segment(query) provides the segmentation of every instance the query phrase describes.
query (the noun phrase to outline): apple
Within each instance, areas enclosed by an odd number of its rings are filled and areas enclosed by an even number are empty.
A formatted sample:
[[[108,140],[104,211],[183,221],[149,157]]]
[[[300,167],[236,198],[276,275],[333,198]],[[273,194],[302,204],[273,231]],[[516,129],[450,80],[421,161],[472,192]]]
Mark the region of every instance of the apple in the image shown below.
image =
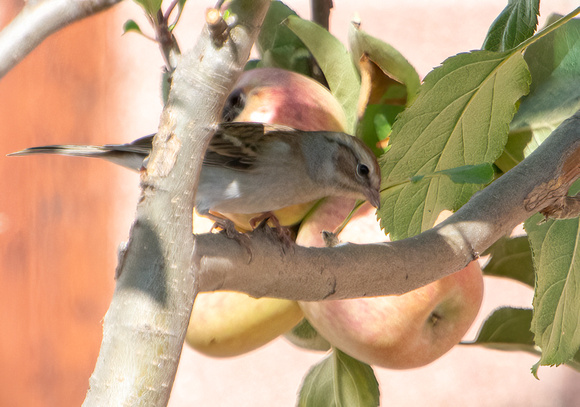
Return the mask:
[[[353,357],[372,365],[396,369],[414,368],[428,364],[444,354],[460,341],[473,322],[479,310],[483,294],[483,280],[479,262],[473,261],[464,269],[437,281],[402,295],[393,295],[380,297],[345,300],[299,303],[307,319],[318,332],[334,346]],[[304,222],[298,234],[297,243],[309,246],[323,246],[320,230],[333,230],[342,221],[345,208],[353,207],[351,202],[333,198],[321,205],[313,215]],[[375,209],[366,203],[357,213],[339,236],[340,240],[358,243],[368,243],[388,240],[376,222]]]
[[[246,353],[264,345],[290,329],[303,319],[303,313],[295,301],[266,298],[255,299],[241,292],[225,292],[199,293],[195,301],[186,336],[186,343],[203,354],[216,357],[230,357]]]
[[[257,68],[243,73],[231,93],[226,102],[223,113],[224,119],[243,122],[256,122],[283,125],[306,131],[345,131],[347,124],[346,117],[340,104],[328,90],[318,82],[310,78],[300,74],[276,68]]]
[[[198,293],[192,312],[185,342],[205,355],[220,357],[234,356],[248,352],[261,346],[294,327],[304,316],[297,303],[293,301],[266,298],[256,299],[242,293],[232,292]],[[346,119],[342,108],[330,92],[316,81],[296,73],[274,68],[263,68],[244,72],[227,100],[223,114],[224,120],[252,121],[284,125],[307,131],[324,130],[345,131]],[[283,225],[297,224],[309,212],[315,203],[312,202],[275,211],[276,215]],[[194,233],[208,232],[213,222],[194,214]],[[249,220],[256,215],[239,215],[231,218],[240,230],[250,230]]]

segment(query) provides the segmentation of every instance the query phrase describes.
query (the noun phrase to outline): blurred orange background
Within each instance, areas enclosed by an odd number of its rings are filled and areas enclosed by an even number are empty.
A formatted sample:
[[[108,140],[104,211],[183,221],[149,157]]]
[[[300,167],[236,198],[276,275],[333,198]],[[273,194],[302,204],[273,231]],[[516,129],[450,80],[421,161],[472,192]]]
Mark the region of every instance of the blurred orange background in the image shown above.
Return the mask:
[[[146,26],[140,7],[127,1],[121,5],[62,30],[44,42],[0,82],[0,252],[0,406],[74,406],[82,403],[99,349],[102,320],[113,292],[117,245],[127,236],[138,193],[138,175],[96,160],[47,156],[15,158],[4,155],[33,145],[75,143],[99,144],[129,141],[155,131],[161,109],[159,82],[162,62],[156,46],[136,34],[121,35],[123,22],[132,17]],[[536,357],[526,354],[457,347],[438,361],[423,368],[406,371],[377,370],[383,403],[401,406],[431,405],[509,406],[574,406],[580,397],[580,375],[568,368],[541,368],[538,382],[528,372]],[[420,1],[410,2],[361,0],[336,2],[331,17],[331,31],[345,42],[350,19],[357,12],[366,31],[392,44],[401,51],[423,76],[450,55],[480,47],[489,26],[507,1]],[[302,376],[323,355],[299,350],[280,338],[268,346],[238,358],[218,360],[207,358],[185,348],[170,405],[254,406],[293,405]],[[487,278],[484,303],[479,321],[498,305],[530,306],[532,291],[514,283]],[[183,51],[191,47],[201,29],[204,9],[214,3],[189,1],[177,33]],[[565,14],[578,5],[574,1],[554,0],[541,6],[542,22],[552,10]],[[5,0],[0,7],[0,27],[4,27],[19,11],[22,1]],[[290,0],[286,3],[304,17],[309,18],[309,2]],[[474,338],[475,326],[466,337]]]

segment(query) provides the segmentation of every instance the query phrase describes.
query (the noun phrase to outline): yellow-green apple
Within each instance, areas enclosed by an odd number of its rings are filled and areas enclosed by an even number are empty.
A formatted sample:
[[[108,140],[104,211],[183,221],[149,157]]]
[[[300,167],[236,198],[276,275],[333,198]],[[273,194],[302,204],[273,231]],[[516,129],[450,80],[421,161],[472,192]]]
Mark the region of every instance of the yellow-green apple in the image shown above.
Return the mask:
[[[210,293],[200,293],[196,299],[186,337],[186,342],[195,349],[207,355],[217,357],[228,357],[243,354],[258,348],[274,339],[294,326],[303,318],[303,313],[295,301],[266,298],[256,299],[242,293],[234,292],[214,292]]]
[[[224,120],[245,121],[254,121],[285,125],[307,131],[323,130],[344,131],[346,120],[341,106],[328,90],[315,81],[299,74],[279,69],[265,68],[244,72],[228,99],[224,111]],[[289,330],[303,318],[303,314],[296,302],[277,299],[255,299],[241,293],[229,292],[199,293],[194,305],[186,337],[187,343],[197,350],[207,355],[216,356],[235,356],[257,348]],[[314,202],[302,205],[283,209],[275,213],[284,225],[298,223],[312,207]],[[203,233],[208,231],[212,222],[194,214],[194,233]],[[255,215],[247,215],[232,219],[241,230],[250,229],[248,221]]]
[[[306,317],[322,336],[338,349],[366,363],[389,368],[401,369],[419,367],[434,361],[458,343],[471,325],[478,312],[483,297],[483,281],[479,262],[473,261],[464,269],[425,286],[404,294],[370,298],[315,302],[299,302]],[[344,208],[351,208],[351,203],[332,198],[322,205],[303,224],[296,239],[299,244],[311,246],[322,246],[321,229],[332,230],[343,220]],[[374,208],[367,204],[357,213],[339,236],[340,240],[358,243],[369,243],[387,240],[376,220]],[[332,219],[333,212],[337,217]]]

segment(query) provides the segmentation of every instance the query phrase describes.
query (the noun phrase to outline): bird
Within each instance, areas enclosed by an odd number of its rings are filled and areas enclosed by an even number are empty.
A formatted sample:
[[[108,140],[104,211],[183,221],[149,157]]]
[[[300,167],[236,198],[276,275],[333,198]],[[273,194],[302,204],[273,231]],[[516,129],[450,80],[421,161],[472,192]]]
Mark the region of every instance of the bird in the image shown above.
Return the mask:
[[[195,198],[195,209],[201,215],[217,221],[220,227],[229,229],[232,225],[227,222],[239,214],[251,214],[253,220],[261,220],[269,217],[278,228],[275,211],[288,207],[314,201],[331,196],[347,197],[366,200],[378,208],[380,204],[380,167],[374,154],[361,140],[345,133],[332,131],[301,131],[287,126],[248,122],[223,122],[218,125],[205,153]],[[154,134],[126,144],[112,144],[100,146],[78,145],[52,145],[28,148],[8,155],[19,156],[38,154],[52,154],[101,158],[136,171],[144,169],[151,151]]]
[[[288,126],[302,131],[333,131],[344,132],[348,126],[347,121],[343,108],[328,88],[311,78],[298,73],[277,68],[254,68],[243,73],[228,96],[221,114],[221,122],[256,122]],[[317,201],[291,206],[275,211],[276,217],[282,225],[290,227],[299,224],[315,207]],[[251,215],[237,214],[230,217],[240,230],[248,231],[252,229],[251,220],[255,217]],[[205,228],[202,223],[201,228]]]

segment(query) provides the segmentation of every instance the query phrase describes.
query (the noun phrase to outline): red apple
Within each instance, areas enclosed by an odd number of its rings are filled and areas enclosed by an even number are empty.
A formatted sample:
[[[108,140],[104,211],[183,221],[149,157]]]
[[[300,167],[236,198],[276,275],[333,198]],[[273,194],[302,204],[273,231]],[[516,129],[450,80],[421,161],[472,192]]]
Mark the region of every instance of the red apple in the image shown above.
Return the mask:
[[[474,261],[461,271],[405,294],[380,297],[318,302],[299,302],[310,323],[334,346],[353,357],[369,364],[390,368],[401,369],[418,367],[434,361],[458,343],[471,325],[478,312],[483,297],[483,281],[479,263]],[[298,234],[297,242],[303,245],[322,246],[322,239],[318,236],[322,229],[332,230],[339,224],[344,211],[337,199],[332,199],[317,209],[316,213],[304,223]],[[387,240],[376,220],[374,208],[366,204],[353,218],[338,238],[345,242],[368,243]],[[329,214],[335,213],[338,217],[329,222]],[[350,202],[344,202],[342,207],[350,208]]]
[[[340,104],[325,87],[313,79],[297,73],[275,68],[258,68],[243,73],[230,95],[225,110],[233,108],[231,115],[236,115],[234,121],[249,122],[258,122],[283,125],[306,131],[346,131],[346,117]],[[233,105],[240,105],[244,109],[238,112]]]

